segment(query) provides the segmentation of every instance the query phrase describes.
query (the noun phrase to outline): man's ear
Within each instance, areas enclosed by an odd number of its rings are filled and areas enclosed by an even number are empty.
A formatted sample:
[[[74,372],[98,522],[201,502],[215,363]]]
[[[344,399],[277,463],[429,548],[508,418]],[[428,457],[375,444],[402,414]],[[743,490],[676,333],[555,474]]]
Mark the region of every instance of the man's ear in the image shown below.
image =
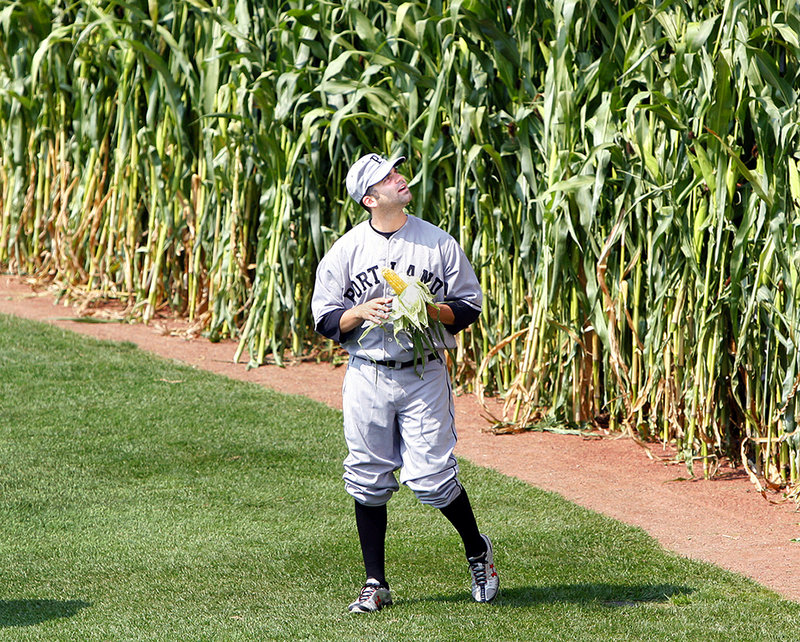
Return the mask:
[[[373,196],[367,193],[362,199],[362,204],[369,208],[374,208],[377,203],[377,199]]]

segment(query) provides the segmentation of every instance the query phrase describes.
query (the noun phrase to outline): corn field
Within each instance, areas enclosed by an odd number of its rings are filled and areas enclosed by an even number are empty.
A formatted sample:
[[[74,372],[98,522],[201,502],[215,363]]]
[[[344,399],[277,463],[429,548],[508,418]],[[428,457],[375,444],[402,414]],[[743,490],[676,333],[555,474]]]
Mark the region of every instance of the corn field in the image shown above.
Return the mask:
[[[797,488],[800,472],[798,311],[800,256],[800,11],[797,0],[688,0],[662,3],[630,0],[421,1],[195,0],[104,1],[0,0],[0,266],[51,283],[72,299],[119,299],[132,317],[147,321],[165,307],[202,326],[210,338],[236,337],[236,358],[255,366],[298,354],[333,358],[333,347],[317,341],[309,311],[315,266],[331,243],[365,215],[345,194],[344,177],[349,162],[365,151],[407,155],[415,197],[410,209],[453,234],[471,258],[485,290],[485,306],[479,323],[462,334],[453,369],[461,389],[505,400],[496,430],[517,430],[555,421],[594,426],[672,445],[691,473],[712,475],[723,458],[742,464],[758,487]]]

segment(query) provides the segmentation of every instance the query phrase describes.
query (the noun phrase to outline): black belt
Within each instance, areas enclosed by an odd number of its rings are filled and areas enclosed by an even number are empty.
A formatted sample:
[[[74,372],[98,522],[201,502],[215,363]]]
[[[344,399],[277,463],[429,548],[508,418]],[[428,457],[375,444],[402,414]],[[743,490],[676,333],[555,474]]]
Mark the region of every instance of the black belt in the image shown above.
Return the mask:
[[[386,367],[392,369],[402,369],[416,365],[414,360],[407,361],[387,360],[380,360],[364,359],[377,365]],[[435,360],[439,360],[439,355],[436,353],[430,353],[421,359],[423,364]]]

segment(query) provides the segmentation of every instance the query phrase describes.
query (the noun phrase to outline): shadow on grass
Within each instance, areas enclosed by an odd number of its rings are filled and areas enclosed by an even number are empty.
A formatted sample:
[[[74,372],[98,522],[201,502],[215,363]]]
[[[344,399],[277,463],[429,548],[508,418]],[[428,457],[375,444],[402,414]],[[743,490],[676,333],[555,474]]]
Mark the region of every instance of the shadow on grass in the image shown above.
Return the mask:
[[[91,603],[78,600],[0,600],[0,628],[18,627],[34,625],[52,619],[72,617],[81,609],[91,606]]]
[[[540,604],[571,603],[595,604],[612,608],[631,606],[644,603],[666,603],[673,600],[682,601],[695,591],[693,588],[668,584],[624,585],[599,583],[585,583],[550,586],[534,586],[500,587],[500,592],[495,602],[498,606],[513,607],[522,607]],[[414,602],[472,602],[471,597],[467,591],[454,595],[439,596],[409,601]]]

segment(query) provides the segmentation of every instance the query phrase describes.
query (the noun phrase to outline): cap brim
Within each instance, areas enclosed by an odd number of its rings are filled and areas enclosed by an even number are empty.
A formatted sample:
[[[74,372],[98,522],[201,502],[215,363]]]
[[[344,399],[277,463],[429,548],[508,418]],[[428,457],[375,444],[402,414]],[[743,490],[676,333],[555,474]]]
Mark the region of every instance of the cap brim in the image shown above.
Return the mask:
[[[386,178],[393,168],[405,162],[406,158],[407,157],[401,156],[393,160],[388,160],[386,164],[382,165],[374,175],[370,177],[370,181],[368,187],[371,187]]]

